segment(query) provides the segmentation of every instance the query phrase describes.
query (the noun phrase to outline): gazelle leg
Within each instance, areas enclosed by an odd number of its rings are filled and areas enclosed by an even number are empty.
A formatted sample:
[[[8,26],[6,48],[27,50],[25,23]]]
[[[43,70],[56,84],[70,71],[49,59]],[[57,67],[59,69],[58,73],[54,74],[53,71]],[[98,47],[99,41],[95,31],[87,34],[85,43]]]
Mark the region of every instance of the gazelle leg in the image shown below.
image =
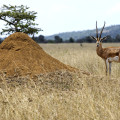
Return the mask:
[[[111,62],[109,62],[109,75],[111,75]]]
[[[106,76],[108,72],[108,60],[105,60],[105,64],[106,70]]]

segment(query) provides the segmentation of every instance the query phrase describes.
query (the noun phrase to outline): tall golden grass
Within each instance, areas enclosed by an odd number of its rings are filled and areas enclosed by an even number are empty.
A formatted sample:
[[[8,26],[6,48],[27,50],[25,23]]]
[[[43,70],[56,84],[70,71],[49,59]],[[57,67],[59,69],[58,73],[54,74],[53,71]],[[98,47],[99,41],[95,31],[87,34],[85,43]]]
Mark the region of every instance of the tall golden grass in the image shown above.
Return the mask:
[[[46,75],[41,75],[37,76],[37,79],[24,78],[20,78],[6,79],[2,75],[0,78],[0,120],[119,120],[120,118],[120,63],[113,63],[112,68],[112,76],[105,76],[105,67],[104,62],[101,58],[97,56],[95,49],[96,44],[83,44],[82,48],[79,44],[41,44],[41,47],[48,53],[62,62],[77,68],[82,72],[78,73],[71,73],[67,71],[58,71],[54,73],[49,73]],[[117,46],[120,44],[104,44],[104,46]],[[87,71],[90,75],[83,74],[82,71]]]

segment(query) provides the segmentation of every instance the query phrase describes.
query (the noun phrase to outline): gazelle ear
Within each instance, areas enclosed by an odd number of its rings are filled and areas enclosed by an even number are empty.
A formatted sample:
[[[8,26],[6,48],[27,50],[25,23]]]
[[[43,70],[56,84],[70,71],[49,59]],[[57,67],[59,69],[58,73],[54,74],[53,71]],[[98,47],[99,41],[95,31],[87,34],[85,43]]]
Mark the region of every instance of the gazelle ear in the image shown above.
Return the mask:
[[[90,35],[91,39],[97,40],[95,37],[91,36]]]
[[[107,39],[108,36],[106,36],[100,39],[100,41],[102,41],[106,39]]]

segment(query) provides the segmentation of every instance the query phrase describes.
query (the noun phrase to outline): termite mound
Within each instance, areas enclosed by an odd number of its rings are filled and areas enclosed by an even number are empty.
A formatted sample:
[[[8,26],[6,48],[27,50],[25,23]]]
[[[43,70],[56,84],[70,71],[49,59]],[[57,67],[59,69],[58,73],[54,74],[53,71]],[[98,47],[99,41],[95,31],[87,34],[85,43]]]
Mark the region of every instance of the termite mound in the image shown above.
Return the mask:
[[[72,72],[76,70],[76,69],[70,66],[66,65],[58,60],[54,58],[45,52],[35,41],[26,34],[21,32],[16,32],[9,36],[1,43],[0,48],[0,73],[6,74],[6,76],[27,76],[25,75],[33,76],[38,75],[42,73],[47,73],[56,71],[61,70],[66,70]]]

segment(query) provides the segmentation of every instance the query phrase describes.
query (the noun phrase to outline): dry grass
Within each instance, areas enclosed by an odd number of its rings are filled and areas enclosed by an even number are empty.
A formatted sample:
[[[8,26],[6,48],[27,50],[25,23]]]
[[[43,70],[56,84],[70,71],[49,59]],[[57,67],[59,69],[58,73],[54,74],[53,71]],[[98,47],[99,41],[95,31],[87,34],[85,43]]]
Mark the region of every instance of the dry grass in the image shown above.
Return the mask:
[[[112,77],[106,77],[104,70],[105,66],[104,65],[104,61],[96,55],[95,44],[83,44],[83,48],[78,44],[42,44],[41,46],[47,53],[65,63],[84,71],[91,73],[89,76],[81,73],[72,73],[65,71],[58,71],[54,73],[50,73],[46,75],[40,75],[33,79],[27,78],[9,78],[7,79],[3,76],[1,76],[0,81],[1,81],[0,86],[0,120],[119,120],[120,116],[120,64],[114,63],[112,67]],[[109,46],[109,44],[104,44],[105,46]],[[119,44],[114,44],[115,47]]]

